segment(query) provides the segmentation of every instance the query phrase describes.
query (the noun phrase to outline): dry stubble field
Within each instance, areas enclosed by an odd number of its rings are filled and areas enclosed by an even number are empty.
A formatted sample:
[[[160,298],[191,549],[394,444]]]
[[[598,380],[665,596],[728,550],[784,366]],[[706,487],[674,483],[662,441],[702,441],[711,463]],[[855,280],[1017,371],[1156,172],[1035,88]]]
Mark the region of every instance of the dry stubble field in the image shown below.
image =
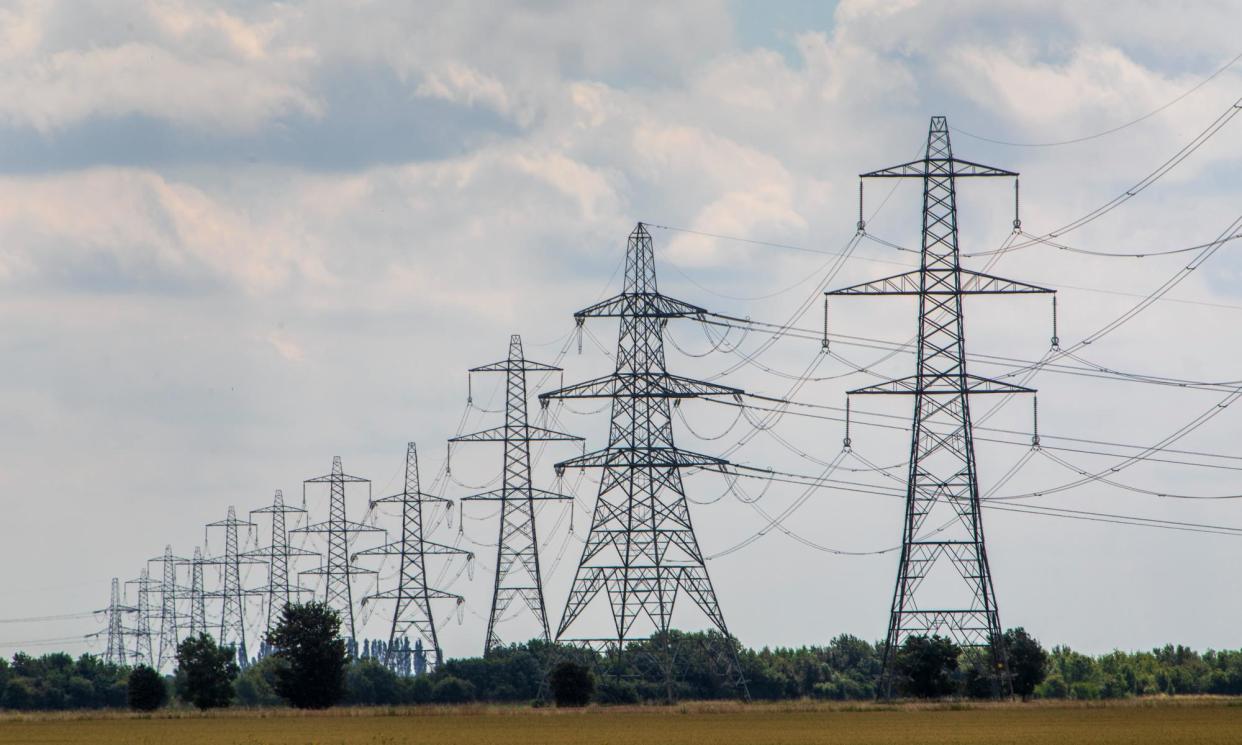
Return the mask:
[[[0,743],[123,745],[390,745],[410,743],[445,745],[659,744],[666,745],[799,745],[807,743],[899,745],[1041,745],[1177,743],[1208,745],[1242,743],[1242,701],[1206,698],[1154,699],[1096,705],[1066,703],[937,705],[724,704],[704,703],[665,707],[590,708],[578,711],[537,710],[517,707],[445,707],[410,709],[340,709],[307,715],[286,710],[230,711],[206,715],[173,711],[153,716],[118,714],[0,715]]]

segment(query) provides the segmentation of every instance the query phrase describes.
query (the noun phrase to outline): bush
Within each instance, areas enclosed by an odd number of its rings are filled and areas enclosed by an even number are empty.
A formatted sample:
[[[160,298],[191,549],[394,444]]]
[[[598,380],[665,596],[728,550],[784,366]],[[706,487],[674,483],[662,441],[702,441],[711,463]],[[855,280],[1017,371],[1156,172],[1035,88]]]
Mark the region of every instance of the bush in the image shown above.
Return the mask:
[[[474,686],[468,682],[452,676],[445,676],[435,683],[432,689],[432,700],[437,703],[448,704],[466,703],[473,700],[475,695]]]
[[[396,674],[375,659],[364,659],[350,664],[346,671],[345,682],[345,702],[352,705],[390,705],[399,703],[399,693]]]
[[[131,670],[128,681],[128,704],[130,708],[139,711],[154,711],[166,703],[168,696],[167,686],[163,677],[157,670],[145,665],[141,665]]]
[[[636,704],[640,702],[641,698],[638,690],[634,683],[609,676],[605,676],[599,682],[593,697],[595,701],[601,704]]]
[[[424,674],[412,677],[398,678],[399,693],[402,703],[413,704],[424,704],[431,703],[433,699],[433,684],[429,676]]]
[[[586,666],[570,661],[565,661],[558,664],[552,671],[549,677],[549,684],[555,701],[558,707],[581,707],[589,703],[595,690],[595,681],[591,672]]]

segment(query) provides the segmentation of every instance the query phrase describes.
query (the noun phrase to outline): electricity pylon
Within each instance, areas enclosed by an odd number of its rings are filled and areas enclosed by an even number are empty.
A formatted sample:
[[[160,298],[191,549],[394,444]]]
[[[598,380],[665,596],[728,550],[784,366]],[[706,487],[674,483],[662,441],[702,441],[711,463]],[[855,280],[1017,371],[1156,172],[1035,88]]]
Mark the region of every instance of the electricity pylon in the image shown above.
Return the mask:
[[[245,632],[245,598],[256,593],[241,587],[240,568],[242,563],[253,564],[262,562],[243,557],[240,551],[238,528],[243,527],[252,530],[257,527],[253,522],[237,519],[234,506],[230,505],[225,520],[208,523],[206,528],[217,527],[225,530],[225,555],[203,562],[222,566],[222,583],[221,590],[205,594],[222,599],[219,637],[217,641],[219,645],[236,644],[236,652],[239,664],[244,667],[249,664]]]
[[[402,530],[400,540],[358,553],[367,556],[399,556],[397,587],[365,597],[364,603],[373,600],[394,600],[394,611],[385,663],[392,668],[406,668],[404,660],[395,659],[401,639],[412,630],[434,650],[436,667],[441,664],[443,657],[436,628],[431,601],[453,599],[459,606],[465,601],[461,596],[428,586],[426,557],[430,555],[449,556],[466,556],[468,561],[473,561],[473,554],[465,550],[425,540],[423,506],[427,502],[445,504],[451,509],[453,505],[449,500],[422,492],[420,486],[416,443],[410,442],[407,446],[404,489],[401,493],[379,499],[373,503],[400,503]],[[408,652],[408,643],[401,648]]]
[[[272,505],[249,511],[252,517],[256,514],[271,514],[272,523],[270,546],[247,552],[245,557],[255,559],[266,559],[268,564],[267,610],[265,630],[269,632],[278,621],[284,606],[298,600],[301,594],[310,591],[300,586],[291,585],[289,577],[290,559],[295,557],[318,556],[316,552],[289,546],[286,522],[286,514],[306,514],[305,508],[285,505],[282,490],[276,489]]]
[[[133,665],[140,665],[155,666],[152,638],[153,634],[150,623],[153,614],[150,605],[150,595],[159,584],[150,578],[148,570],[144,567],[136,579],[127,581],[126,585],[133,584],[137,586],[137,600],[134,609],[136,620],[135,629],[128,630],[134,641],[134,647],[130,655]]]
[[[191,569],[191,577],[188,596],[190,608],[189,619],[189,637],[195,637],[208,632],[206,616],[203,568],[205,562],[203,558],[201,548],[195,547],[192,559],[188,562]]]
[[[125,635],[124,614],[135,612],[135,608],[124,605],[118,578],[113,577],[111,583],[110,601],[106,612],[108,622],[105,655],[105,662],[110,664],[123,666],[128,663],[128,652],[125,646]]]
[[[657,635],[667,640],[677,594],[683,591],[725,638],[736,673],[735,651],[692,525],[680,468],[722,469],[728,464],[723,459],[679,449],[674,442],[671,413],[672,401],[713,395],[738,396],[738,389],[674,375],[667,372],[662,332],[669,318],[702,318],[705,309],[659,294],[651,236],[641,222],[628,237],[623,293],[575,313],[578,324],[592,317],[619,318],[615,373],[540,395],[540,399],[611,398],[611,423],[607,448],[556,464],[559,473],[566,468],[601,468],[602,473],[592,524],[556,636],[562,640],[592,600],[603,591],[609,601],[614,627],[610,638],[583,637],[572,640],[596,646],[622,648],[630,641]],[[634,626],[642,618],[652,632],[641,635]]]
[[[304,504],[306,485],[327,483],[330,489],[328,521],[295,529],[295,533],[327,533],[328,551],[326,565],[300,573],[324,577],[324,598],[327,605],[343,615],[346,621],[351,645],[356,639],[356,633],[352,595],[352,577],[361,574],[375,574],[373,570],[357,567],[352,564],[349,548],[351,542],[358,533],[379,532],[384,530],[362,523],[348,521],[346,510],[346,483],[366,483],[370,500],[370,480],[344,474],[340,456],[334,456],[331,474],[304,480]]]
[[[170,545],[166,545],[165,551],[162,556],[151,559],[150,562],[162,564],[162,581],[158,584],[161,600],[159,631],[159,642],[155,669],[163,670],[165,663],[175,659],[178,640],[178,631],[176,601],[181,595],[181,589],[177,583],[177,566],[186,560],[174,556]]]
[[[1017,173],[954,158],[946,117],[932,116],[924,158],[860,175],[864,178],[915,178],[923,180],[922,248],[919,269],[829,292],[828,296],[859,295],[905,295],[919,298],[916,374],[850,391],[857,395],[901,394],[915,396],[902,548],[883,660],[882,695],[891,695],[894,660],[899,647],[909,637],[945,633],[961,646],[989,648],[1000,694],[1011,691],[998,608],[985,548],[969,402],[972,394],[1033,393],[1030,388],[967,373],[962,296],[973,295],[1050,293],[1049,289],[963,269],[960,264],[955,185],[959,177],[1017,177]],[[957,575],[946,569],[940,559],[947,559]]]
[[[500,372],[506,375],[506,414],[503,426],[453,438],[448,442],[500,442],[504,444],[502,486],[498,489],[466,497],[462,501],[500,501],[500,519],[494,588],[485,644],[485,655],[503,644],[496,626],[506,620],[505,615],[514,599],[519,598],[534,616],[544,641],[551,641],[544,597],[536,524],[535,501],[570,500],[574,497],[532,487],[530,442],[582,441],[582,438],[531,425],[528,421],[526,372],[559,372],[561,368],[524,359],[520,335],[511,335],[508,358],[504,361],[473,368],[469,372]]]

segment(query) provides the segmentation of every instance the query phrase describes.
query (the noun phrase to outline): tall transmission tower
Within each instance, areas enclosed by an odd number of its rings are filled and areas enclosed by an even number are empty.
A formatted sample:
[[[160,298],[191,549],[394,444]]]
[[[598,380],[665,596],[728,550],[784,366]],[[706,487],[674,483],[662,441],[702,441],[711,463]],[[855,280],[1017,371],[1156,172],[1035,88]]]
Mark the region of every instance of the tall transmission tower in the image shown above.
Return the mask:
[[[917,369],[913,375],[850,391],[854,395],[913,395],[914,408],[902,548],[883,660],[882,694],[891,695],[896,652],[908,637],[944,633],[960,645],[989,648],[1000,693],[1011,690],[996,597],[986,554],[969,401],[972,394],[1033,393],[1030,388],[967,373],[962,298],[967,295],[1050,293],[1049,289],[963,269],[960,264],[955,185],[958,178],[991,177],[1018,177],[1014,172],[954,158],[946,117],[932,116],[925,153],[922,159],[863,174],[861,178],[915,178],[923,181],[922,247],[919,269],[829,292],[825,295],[901,295],[918,297]]]
[[[137,599],[134,611],[136,615],[136,627],[129,631],[134,641],[134,646],[130,656],[134,665],[140,665],[155,666],[155,659],[153,653],[152,632],[150,623],[153,615],[150,603],[150,596],[159,585],[150,578],[148,570],[144,567],[137,579],[126,581],[126,585],[133,584],[137,587]]]
[[[723,459],[687,451],[675,446],[671,417],[672,401],[713,395],[738,396],[741,390],[670,374],[666,368],[662,329],[670,318],[701,318],[706,310],[658,293],[652,239],[642,222],[628,236],[623,293],[575,313],[578,324],[595,317],[619,318],[615,373],[539,395],[542,403],[554,399],[611,398],[611,423],[607,448],[556,464],[558,472],[574,467],[603,469],[591,527],[556,637],[561,640],[601,591],[609,601],[614,627],[610,637],[582,637],[572,640],[604,648],[647,637],[635,627],[638,620],[655,635],[668,639],[677,594],[683,591],[729,643],[729,658],[736,663],[731,639],[692,526],[680,468],[720,469],[728,464]]]
[[[110,600],[107,610],[107,633],[105,655],[105,662],[114,665],[126,665],[128,661],[128,653],[125,646],[125,635],[124,614],[135,612],[135,609],[124,604],[120,587],[119,578],[112,578]]]
[[[294,533],[327,533],[328,549],[326,565],[301,573],[324,577],[324,596],[326,604],[343,615],[346,619],[351,645],[356,639],[356,632],[352,591],[352,577],[361,574],[375,574],[372,570],[361,568],[353,565],[349,548],[354,536],[360,533],[380,532],[384,530],[362,523],[348,521],[346,509],[346,485],[352,483],[366,483],[370,500],[370,480],[344,474],[340,456],[334,456],[331,474],[304,480],[304,503],[306,485],[327,483],[330,488],[328,521],[295,529]]]
[[[201,548],[195,547],[193,557],[190,561],[191,575],[189,590],[189,602],[190,606],[189,619],[189,633],[192,638],[208,632],[206,613],[203,568],[206,563],[203,558]]]
[[[236,644],[239,664],[245,667],[249,662],[245,632],[245,596],[256,593],[241,588],[240,567],[242,563],[262,563],[255,560],[243,557],[240,551],[238,527],[250,529],[257,527],[253,522],[237,519],[234,506],[229,505],[227,519],[207,524],[207,528],[223,528],[225,532],[225,551],[224,556],[203,562],[222,566],[222,580],[221,589],[208,595],[222,598],[219,645]]]
[[[373,594],[363,600],[394,600],[395,604],[386,656],[386,665],[405,669],[405,661],[394,659],[402,638],[412,630],[434,651],[436,667],[441,664],[443,657],[436,628],[431,601],[453,599],[460,605],[465,601],[461,596],[428,586],[426,556],[466,556],[470,562],[474,556],[468,551],[425,540],[423,505],[429,503],[447,504],[450,510],[452,503],[444,498],[424,493],[420,486],[416,443],[410,442],[406,451],[404,488],[401,493],[379,499],[375,503],[400,503],[402,531],[399,541],[364,551],[358,555],[377,556],[399,556],[398,584],[394,589]],[[401,644],[401,652],[408,652],[408,645]]]
[[[534,617],[544,641],[551,641],[544,596],[536,524],[535,501],[574,499],[572,497],[532,487],[530,446],[531,442],[566,441],[582,441],[582,438],[530,425],[528,421],[526,372],[559,372],[561,368],[524,359],[520,335],[511,335],[508,358],[504,361],[472,368],[469,372],[497,372],[506,374],[506,413],[504,426],[454,438],[448,442],[500,442],[504,444],[502,488],[463,498],[463,501],[500,501],[500,519],[494,588],[485,644],[485,655],[503,644],[496,626],[503,621],[513,600],[520,599]]]
[[[175,659],[178,640],[178,630],[176,602],[182,594],[177,582],[177,566],[186,560],[174,556],[170,545],[166,545],[164,555],[149,560],[153,563],[160,563],[162,567],[162,581],[158,584],[161,601],[159,624],[159,642],[155,669],[162,670],[166,662]]]
[[[307,589],[290,584],[289,573],[290,559],[295,557],[318,556],[315,552],[289,546],[286,514],[306,514],[305,508],[285,505],[282,490],[276,489],[272,505],[251,511],[251,516],[258,514],[270,514],[272,521],[271,537],[269,546],[245,553],[246,558],[267,559],[268,566],[267,609],[265,630],[270,631],[278,620],[284,606],[297,600]]]

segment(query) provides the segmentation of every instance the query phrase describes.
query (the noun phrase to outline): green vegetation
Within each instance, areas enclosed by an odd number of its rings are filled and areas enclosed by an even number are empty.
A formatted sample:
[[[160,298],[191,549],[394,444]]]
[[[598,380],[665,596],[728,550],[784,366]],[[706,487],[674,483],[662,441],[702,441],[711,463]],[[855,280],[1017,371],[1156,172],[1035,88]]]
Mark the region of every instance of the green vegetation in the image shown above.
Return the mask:
[[[340,702],[352,706],[395,706],[476,703],[529,705],[542,693],[547,673],[566,661],[594,670],[593,704],[618,705],[666,701],[668,682],[657,663],[662,644],[638,645],[623,656],[600,659],[581,649],[535,642],[499,648],[485,658],[450,659],[434,674],[397,677],[374,657],[351,661],[342,668],[343,693]],[[1102,700],[1166,694],[1242,696],[1242,651],[1209,651],[1202,654],[1180,645],[1142,652],[1114,652],[1092,658],[1062,646],[1046,651],[1020,628],[1006,632],[1007,654],[1016,696],[1033,699]],[[802,700],[873,701],[882,659],[879,645],[843,634],[821,647],[737,649],[738,658],[753,700],[761,701]],[[0,659],[0,708],[12,711],[126,708],[130,669],[102,663],[97,657],[51,654],[36,658],[18,653],[10,664]],[[189,641],[195,661],[177,672],[175,689],[180,706],[227,705],[232,701],[247,707],[284,706],[285,700],[277,693],[285,659],[270,655],[239,673],[230,654],[208,638]],[[674,649],[671,676],[674,697],[682,701],[736,699],[737,693],[717,653],[723,640],[713,634],[670,634]],[[903,695],[942,695],[962,699],[992,696],[987,650],[964,650],[953,663],[945,654],[927,679],[935,685],[924,693],[909,688],[897,690]],[[195,697],[189,670],[200,670],[200,662],[211,675],[193,675],[211,695]],[[936,647],[916,641],[915,647]]]
[[[178,645],[176,685],[178,697],[202,710],[229,706],[235,696],[234,681],[238,676],[239,668],[236,662],[236,652],[233,646],[219,646],[210,635],[204,633],[184,640]]]
[[[157,671],[148,666],[141,665],[134,668],[130,673],[128,681],[128,701],[130,708],[139,711],[153,711],[164,705],[168,698],[168,692],[165,680]]]
[[[283,608],[280,621],[267,637],[275,663],[275,692],[296,708],[321,709],[333,706],[341,700],[345,689],[345,668],[349,661],[345,642],[340,636],[340,615],[322,602],[289,603]],[[364,673],[355,683],[366,682],[373,687],[377,680],[391,691],[395,688],[396,676],[376,678],[378,665],[372,665],[369,676]]]
[[[549,677],[549,682],[555,703],[559,707],[579,707],[587,705],[594,694],[595,688],[595,681],[590,669],[586,666],[572,661],[566,661],[558,664],[552,671]]]

